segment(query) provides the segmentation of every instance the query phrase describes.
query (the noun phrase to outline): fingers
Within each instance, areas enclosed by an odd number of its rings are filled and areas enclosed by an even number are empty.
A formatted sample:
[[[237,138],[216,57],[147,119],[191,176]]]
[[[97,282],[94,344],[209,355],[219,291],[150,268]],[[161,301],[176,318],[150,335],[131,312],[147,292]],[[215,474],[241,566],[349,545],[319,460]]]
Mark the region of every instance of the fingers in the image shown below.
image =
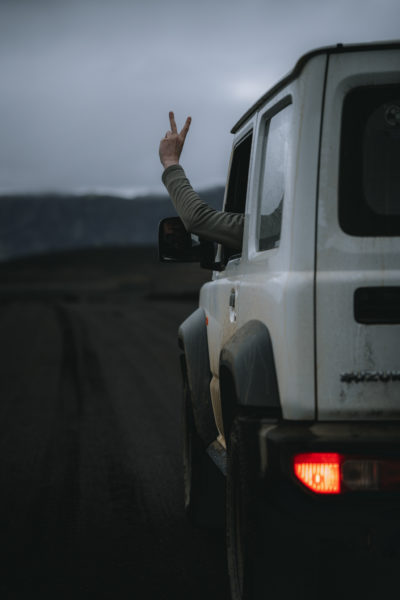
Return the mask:
[[[184,141],[189,130],[189,129],[191,122],[191,117],[187,117],[186,121],[180,133],[180,135]]]
[[[169,113],[169,117],[172,133],[177,133],[177,128],[174,116],[174,114],[171,110]]]
[[[183,140],[184,141],[189,130],[191,122],[191,117],[188,117],[179,135]],[[169,117],[171,129],[171,133],[174,134],[178,134],[177,127],[173,111],[169,111]]]

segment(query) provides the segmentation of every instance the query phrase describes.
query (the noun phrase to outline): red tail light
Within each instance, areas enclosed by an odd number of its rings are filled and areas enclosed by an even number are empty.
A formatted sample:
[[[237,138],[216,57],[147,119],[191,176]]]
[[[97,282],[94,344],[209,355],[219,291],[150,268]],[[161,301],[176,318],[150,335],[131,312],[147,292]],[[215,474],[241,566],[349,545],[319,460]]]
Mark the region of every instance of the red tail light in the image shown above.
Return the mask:
[[[295,475],[301,483],[314,492],[321,494],[337,494],[354,491],[400,491],[400,459],[388,459],[354,456],[330,452],[313,452],[294,455],[293,467]]]
[[[297,478],[307,487],[313,491],[322,494],[339,494],[341,490],[340,466],[342,457],[339,453],[304,453],[294,456],[294,471]]]

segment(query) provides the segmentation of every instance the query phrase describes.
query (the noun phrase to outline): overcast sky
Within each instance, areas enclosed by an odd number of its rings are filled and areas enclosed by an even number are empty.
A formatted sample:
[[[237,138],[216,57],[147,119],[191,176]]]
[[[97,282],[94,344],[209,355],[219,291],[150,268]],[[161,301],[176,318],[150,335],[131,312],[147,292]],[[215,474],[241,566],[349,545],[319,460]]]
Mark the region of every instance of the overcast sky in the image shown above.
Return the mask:
[[[248,107],[272,85],[292,68],[301,54],[320,45],[392,39],[399,38],[400,0],[204,0],[0,0],[0,192],[83,189],[138,190],[160,190],[161,167],[158,157],[158,144],[168,127],[168,109],[174,109],[179,127],[189,113],[193,120],[181,161],[195,186],[203,187],[225,181],[231,142],[230,128]]]

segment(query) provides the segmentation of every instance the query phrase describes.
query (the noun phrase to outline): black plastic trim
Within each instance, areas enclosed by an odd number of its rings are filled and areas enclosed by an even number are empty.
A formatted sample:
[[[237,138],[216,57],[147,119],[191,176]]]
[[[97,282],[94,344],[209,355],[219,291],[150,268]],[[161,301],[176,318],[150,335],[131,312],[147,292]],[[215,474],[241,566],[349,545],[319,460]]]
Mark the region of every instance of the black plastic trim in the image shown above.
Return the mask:
[[[178,340],[181,351],[181,363],[184,377],[187,377],[190,393],[196,430],[206,447],[216,439],[218,432],[215,423],[211,401],[210,386],[211,374],[210,370],[206,322],[206,316],[203,309],[198,308],[180,325],[178,333]]]
[[[271,339],[268,329],[261,321],[251,320],[238,330],[221,350],[220,359],[220,377],[221,391],[223,395],[225,382],[228,373],[234,388],[230,394],[236,397],[230,401],[236,402],[238,406],[262,407],[271,409],[276,415],[281,415],[281,408]]]
[[[370,325],[375,324],[400,324],[400,287],[368,287],[358,288],[354,294],[354,317],[357,322]]]
[[[296,479],[293,472],[293,457],[296,453],[317,451],[400,459],[400,422],[298,422],[282,421],[274,425],[260,420],[257,426],[260,452],[259,463],[259,475],[264,482],[264,491],[269,499],[274,504],[278,503],[280,510],[287,510],[299,517],[326,521],[328,516],[343,526],[346,520],[353,522],[357,520],[371,522],[376,518],[386,520],[390,523],[390,511],[395,510],[399,524],[400,492],[357,492],[334,495],[325,495],[317,494],[309,490]]]

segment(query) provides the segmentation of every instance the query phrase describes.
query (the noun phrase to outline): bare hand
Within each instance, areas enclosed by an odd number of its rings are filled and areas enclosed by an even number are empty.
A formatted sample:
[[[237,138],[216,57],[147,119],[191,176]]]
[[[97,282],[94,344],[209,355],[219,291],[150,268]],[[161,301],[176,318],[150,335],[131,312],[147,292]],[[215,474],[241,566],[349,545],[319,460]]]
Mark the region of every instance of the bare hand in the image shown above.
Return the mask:
[[[178,133],[173,111],[170,111],[169,115],[171,130],[167,131],[165,137],[160,141],[159,154],[161,162],[165,168],[175,164],[179,164],[179,160],[190,125],[191,121],[191,117],[188,117],[180,133]]]

